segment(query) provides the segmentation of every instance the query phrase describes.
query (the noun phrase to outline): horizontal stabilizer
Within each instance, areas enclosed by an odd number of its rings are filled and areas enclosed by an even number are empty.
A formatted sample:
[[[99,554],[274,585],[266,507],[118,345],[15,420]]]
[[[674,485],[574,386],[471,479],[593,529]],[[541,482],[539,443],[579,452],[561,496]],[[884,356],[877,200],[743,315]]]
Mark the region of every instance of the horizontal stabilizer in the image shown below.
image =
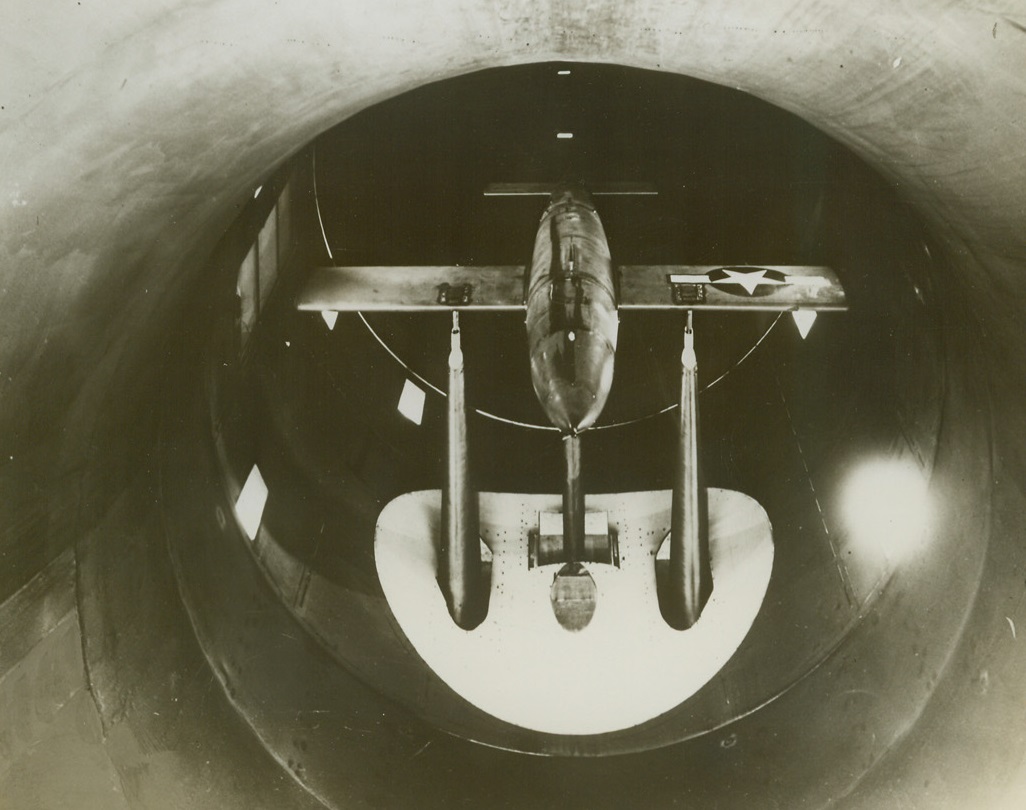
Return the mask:
[[[522,310],[524,305],[524,266],[374,266],[370,267],[322,267],[314,269],[298,296],[297,309],[307,311],[421,311],[439,309],[459,309]]]
[[[847,306],[844,291],[835,273],[827,266],[712,266],[639,265],[620,267],[620,309],[691,309],[784,311],[799,309],[824,310],[846,310]]]
[[[484,196],[549,196],[553,193],[568,187],[567,183],[556,183],[552,182],[544,183],[517,183],[492,183],[485,187]],[[654,185],[650,183],[640,182],[623,181],[592,184],[587,184],[587,189],[592,196],[608,196],[619,195],[650,196],[658,193]]]

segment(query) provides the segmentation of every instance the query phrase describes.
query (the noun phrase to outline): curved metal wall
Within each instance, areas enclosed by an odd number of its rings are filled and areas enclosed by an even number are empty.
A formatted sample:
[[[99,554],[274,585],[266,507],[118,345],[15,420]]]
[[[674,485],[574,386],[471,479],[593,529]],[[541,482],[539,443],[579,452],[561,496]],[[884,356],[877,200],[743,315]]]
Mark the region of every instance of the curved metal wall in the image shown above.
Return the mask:
[[[1024,125],[1026,78],[1022,33],[1026,18],[948,3],[741,2],[506,2],[499,5],[461,0],[279,4],[221,0],[198,3],[146,2],[111,7],[73,6],[57,17],[19,0],[6,8],[0,112],[0,450],[1,595],[6,598],[75,542],[82,557],[147,570],[144,550],[132,553],[134,532],[152,524],[138,486],[147,480],[165,341],[183,325],[183,306],[213,245],[267,171],[321,131],[371,103],[423,83],[484,67],[544,60],[601,61],[682,73],[745,90],[797,114],[853,149],[892,182],[934,230],[959,281],[943,291],[967,319],[949,335],[950,357],[970,359],[963,396],[948,404],[937,461],[968,526],[985,527],[983,516],[993,505],[992,531],[966,540],[966,552],[948,572],[920,571],[922,577],[948,576],[965,564],[968,584],[980,573],[981,588],[949,599],[914,605],[916,588],[896,592],[907,633],[929,633],[938,611],[961,639],[928,680],[932,697],[918,721],[890,750],[848,750],[869,777],[842,790],[856,806],[990,802],[1022,785],[1024,658],[1015,628],[1026,625],[1021,538],[1024,520],[1023,392],[1017,371],[1024,366],[1022,267],[1026,263]],[[227,796],[259,798],[261,788],[295,789],[267,774],[245,783],[264,753],[245,741],[219,750],[197,721],[176,751],[225,750],[217,781]],[[154,772],[153,744],[117,722],[132,705],[104,706],[109,744]],[[177,756],[164,775],[179,777],[183,800],[201,806],[203,765]],[[115,600],[127,614],[169,584],[141,577]],[[92,664],[110,669],[126,664],[109,645],[143,623],[112,627]],[[801,762],[789,772],[755,771],[754,784],[801,778]],[[865,662],[885,667],[887,652],[867,637]],[[137,787],[133,797],[143,806],[171,801]],[[99,595],[83,584],[79,594],[87,618]],[[993,426],[994,466],[981,444]],[[761,760],[753,750],[734,766],[743,769]],[[197,705],[213,699],[191,680]],[[131,672],[156,678],[156,661]]]

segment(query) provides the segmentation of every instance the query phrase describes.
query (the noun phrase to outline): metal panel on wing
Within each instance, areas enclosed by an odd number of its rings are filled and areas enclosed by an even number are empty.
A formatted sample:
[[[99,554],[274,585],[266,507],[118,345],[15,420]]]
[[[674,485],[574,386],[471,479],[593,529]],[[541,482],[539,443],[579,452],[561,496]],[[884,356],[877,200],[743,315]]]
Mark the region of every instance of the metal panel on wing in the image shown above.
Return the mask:
[[[487,310],[522,310],[524,306],[524,268],[519,266],[370,266],[366,267],[322,267],[314,269],[299,295],[296,308],[306,311],[425,311],[440,309]]]
[[[826,266],[726,266],[637,265],[620,267],[620,309],[689,309],[786,311],[796,309],[847,310],[844,291],[834,271]]]

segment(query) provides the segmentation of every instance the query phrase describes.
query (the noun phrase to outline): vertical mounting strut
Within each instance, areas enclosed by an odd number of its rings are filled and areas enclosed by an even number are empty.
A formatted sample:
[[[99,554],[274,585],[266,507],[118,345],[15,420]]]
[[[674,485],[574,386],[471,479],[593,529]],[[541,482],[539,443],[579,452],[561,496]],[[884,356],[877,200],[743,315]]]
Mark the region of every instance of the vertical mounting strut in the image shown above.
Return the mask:
[[[470,483],[464,380],[464,362],[461,344],[458,312],[453,310],[448,382],[447,447],[446,475],[442,498],[441,535],[439,562],[439,578],[453,621],[463,629],[472,629],[483,619],[486,608],[481,566],[478,495]]]
[[[694,345],[693,312],[688,310],[684,337],[684,346],[681,357],[681,388],[679,434],[672,500],[670,545],[669,612],[666,620],[677,629],[687,629],[697,621],[711,592],[712,584],[708,530],[708,501],[700,464],[698,425],[698,364]]]
[[[581,461],[580,436],[576,433],[570,433],[563,436],[566,473],[566,480],[563,498],[563,529],[564,557],[566,563],[577,563],[584,561],[585,551],[585,495],[581,475]]]

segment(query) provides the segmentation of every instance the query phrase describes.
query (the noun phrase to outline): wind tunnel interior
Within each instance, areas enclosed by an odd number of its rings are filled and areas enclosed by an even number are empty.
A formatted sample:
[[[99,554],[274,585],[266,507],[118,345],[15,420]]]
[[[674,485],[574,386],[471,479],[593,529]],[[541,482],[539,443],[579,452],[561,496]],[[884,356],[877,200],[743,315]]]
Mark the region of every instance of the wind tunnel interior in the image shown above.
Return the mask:
[[[995,617],[1006,635],[1021,601],[990,607],[979,586],[1021,580],[1014,544],[987,542],[993,531],[1013,531],[1017,497],[991,503],[993,431],[982,339],[991,322],[969,306],[960,256],[938,226],[851,153],[805,123],[744,93],[675,76],[599,65],[549,63],[470,74],[369,108],[325,134],[236,196],[236,211],[207,228],[190,260],[202,267],[161,322],[175,326],[150,361],[162,379],[141,396],[160,416],[159,442],[128,465],[134,478],[76,549],[76,567],[60,556],[44,570],[52,584],[75,576],[89,693],[101,725],[92,749],[101,755],[126,806],[283,806],[620,806],[624,803],[814,806],[995,795],[1017,764],[1022,742],[1004,721],[1009,753],[997,754],[977,718],[994,718],[1021,690],[990,631]],[[488,201],[479,192],[492,179],[546,180],[555,174],[658,181],[659,198],[599,202],[616,262],[820,263],[836,266],[851,300],[849,313],[820,316],[806,340],[787,316],[708,316],[698,321],[703,449],[709,483],[753,494],[771,516],[777,553],[769,593],[747,640],[719,675],[679,709],[634,729],[584,739],[530,733],[469,707],[419,662],[390,618],[373,570],[373,526],[380,507],[405,490],[438,487],[443,449],[444,317],[340,317],[333,327],[290,306],[297,285],[312,264],[524,263],[540,209],[536,201]],[[588,493],[666,488],[682,324],[679,317],[623,314],[613,394],[599,429],[584,437]],[[477,316],[465,322],[471,426],[471,448],[481,490],[558,492],[560,451],[530,391],[520,320]],[[898,460],[927,480],[934,510],[926,542],[902,554],[860,542],[841,501],[846,483],[865,461]],[[275,282],[247,320],[236,294],[251,256],[276,256]],[[269,490],[262,524],[250,540],[233,508],[255,464]],[[10,746],[15,797],[43,796],[29,759],[24,741],[47,730],[38,719]],[[979,773],[919,778],[968,744],[976,748]],[[47,668],[67,674],[76,667],[65,651],[58,661],[25,657],[7,687]],[[396,408],[408,379],[425,391],[419,426]],[[4,692],[36,706],[53,697],[33,688]],[[630,700],[635,685],[611,685],[610,700]],[[573,143],[554,138],[568,112]],[[74,642],[75,630],[57,622],[62,644]]]

